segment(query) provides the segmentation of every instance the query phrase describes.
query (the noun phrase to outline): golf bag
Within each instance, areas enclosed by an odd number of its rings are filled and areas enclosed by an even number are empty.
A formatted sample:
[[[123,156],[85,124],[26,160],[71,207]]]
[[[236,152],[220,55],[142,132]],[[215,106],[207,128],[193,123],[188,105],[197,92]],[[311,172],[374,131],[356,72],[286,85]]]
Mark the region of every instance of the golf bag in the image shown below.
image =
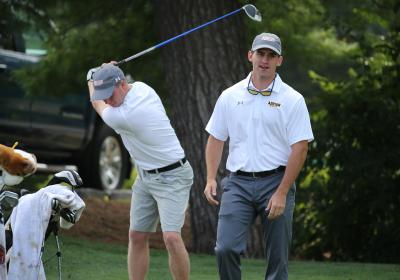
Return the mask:
[[[47,185],[47,186],[32,194],[14,194],[20,199],[15,203],[9,203],[12,199],[8,199],[8,205],[1,205],[1,210],[4,206],[8,207],[12,204],[13,210],[7,222],[0,223],[0,246],[4,246],[3,256],[0,260],[0,279],[6,279],[10,280],[23,279],[29,280],[46,279],[41,258],[44,246],[44,242],[51,233],[55,234],[56,238],[58,251],[59,251],[58,234],[59,227],[68,229],[78,221],[84,209],[85,205],[83,201],[74,190],[77,187],[82,185],[82,181],[78,173],[74,171],[69,170],[56,173]],[[58,263],[59,279],[61,279],[61,253],[58,252]],[[8,272],[6,268],[8,262]]]

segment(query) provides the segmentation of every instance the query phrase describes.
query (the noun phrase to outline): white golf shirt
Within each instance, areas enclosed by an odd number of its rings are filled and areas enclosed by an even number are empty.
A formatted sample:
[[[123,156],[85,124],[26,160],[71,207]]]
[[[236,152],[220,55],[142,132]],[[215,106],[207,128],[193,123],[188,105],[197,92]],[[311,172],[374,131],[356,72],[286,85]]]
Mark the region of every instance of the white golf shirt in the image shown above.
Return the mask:
[[[147,85],[141,82],[134,82],[130,90],[126,96],[121,106],[117,107],[108,107],[103,111],[102,116],[104,122],[120,134],[123,142],[126,148],[139,167],[144,170],[149,170],[166,166],[176,162],[184,157],[184,152],[167,115],[159,97],[153,89]]]
[[[281,80],[280,75],[276,76],[271,96],[253,95],[248,92],[247,88],[251,74],[245,79],[222,92],[216,104],[212,115],[205,130],[218,140],[226,141],[229,136],[229,155],[225,167],[232,172],[239,170],[250,172],[266,171],[274,169],[281,165],[286,166],[291,150],[291,145],[303,140],[312,141],[313,137],[309,115],[303,96]]]

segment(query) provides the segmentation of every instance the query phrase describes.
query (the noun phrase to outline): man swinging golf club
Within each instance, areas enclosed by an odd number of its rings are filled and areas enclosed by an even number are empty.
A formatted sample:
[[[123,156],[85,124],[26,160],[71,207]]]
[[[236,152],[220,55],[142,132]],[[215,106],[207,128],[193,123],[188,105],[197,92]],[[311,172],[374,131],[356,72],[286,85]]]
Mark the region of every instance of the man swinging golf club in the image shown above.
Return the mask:
[[[171,125],[161,101],[153,89],[143,83],[138,82],[128,84],[122,71],[116,66],[130,61],[213,23],[243,11],[253,20],[261,22],[261,15],[255,6],[248,4],[234,11],[198,26],[129,57],[118,62],[103,65],[100,69],[94,68],[89,70],[87,77],[91,101],[94,108],[104,121],[120,135],[126,148],[138,166],[138,176],[134,184],[131,205],[131,221],[129,235],[128,268],[130,280],[144,279],[148,270],[149,256],[148,241],[150,232],[155,231],[159,216],[164,239],[169,255],[170,270],[176,280],[189,278],[189,259],[180,234],[183,223],[191,186],[193,182],[193,171],[186,159],[182,148]]]
[[[87,77],[91,102],[94,108],[106,124],[115,130],[121,137],[126,148],[136,163],[138,175],[133,186],[130,217],[128,260],[129,280],[144,280],[148,270],[149,262],[149,239],[150,233],[155,231],[159,220],[160,220],[164,241],[169,254],[169,260],[170,270],[174,279],[189,279],[189,258],[180,233],[183,225],[191,187],[193,180],[193,172],[173,128],[170,123],[160,98],[152,88],[141,82],[127,83],[125,76],[121,69],[113,64],[114,63],[104,64],[98,70],[94,69],[89,70]]]

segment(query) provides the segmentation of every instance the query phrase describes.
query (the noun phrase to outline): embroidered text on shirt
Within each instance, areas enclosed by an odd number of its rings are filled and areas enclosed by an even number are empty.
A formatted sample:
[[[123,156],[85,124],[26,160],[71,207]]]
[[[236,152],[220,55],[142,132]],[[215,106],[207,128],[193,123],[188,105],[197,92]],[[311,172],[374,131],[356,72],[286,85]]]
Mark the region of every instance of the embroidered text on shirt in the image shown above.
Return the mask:
[[[272,102],[274,101],[269,101],[268,104],[269,105],[272,107],[279,107],[282,105],[280,103]]]

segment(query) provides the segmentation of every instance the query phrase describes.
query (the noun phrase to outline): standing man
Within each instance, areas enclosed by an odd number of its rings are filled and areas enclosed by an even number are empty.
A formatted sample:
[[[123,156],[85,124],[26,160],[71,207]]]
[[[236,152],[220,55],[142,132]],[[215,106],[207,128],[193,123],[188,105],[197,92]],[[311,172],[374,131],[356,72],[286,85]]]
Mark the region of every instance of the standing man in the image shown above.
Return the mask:
[[[184,152],[166,114],[165,110],[159,97],[152,88],[141,82],[127,83],[124,74],[121,69],[111,63],[102,65],[99,69],[90,69],[87,76],[91,103],[106,124],[115,130],[121,137],[124,145],[134,160],[138,170],[138,175],[133,186],[130,217],[129,243],[128,254],[128,271],[130,280],[145,280],[149,265],[149,239],[150,233],[155,231],[160,219],[164,242],[169,254],[169,264],[171,273],[176,280],[188,280],[190,268],[188,255],[181,236],[181,229],[183,225],[191,187],[193,180],[193,171],[185,156]]]
[[[220,279],[227,280],[241,279],[240,256],[246,248],[248,230],[259,214],[262,220],[267,267],[265,279],[272,280],[288,279],[288,255],[292,234],[292,219],[295,202],[295,181],[305,161],[308,149],[308,142],[314,140],[308,112],[303,96],[281,80],[276,70],[283,62],[280,38],[274,34],[262,33],[255,37],[251,49],[248,53],[248,59],[252,64],[252,71],[246,78],[222,92],[215,106],[214,111],[205,129],[210,133],[206,149],[207,181],[204,192],[206,198],[210,204],[217,205],[216,195],[217,186],[216,177],[225,141],[229,138],[229,154],[226,165],[231,174],[221,181],[223,192],[220,207],[215,251],[217,258]]]

